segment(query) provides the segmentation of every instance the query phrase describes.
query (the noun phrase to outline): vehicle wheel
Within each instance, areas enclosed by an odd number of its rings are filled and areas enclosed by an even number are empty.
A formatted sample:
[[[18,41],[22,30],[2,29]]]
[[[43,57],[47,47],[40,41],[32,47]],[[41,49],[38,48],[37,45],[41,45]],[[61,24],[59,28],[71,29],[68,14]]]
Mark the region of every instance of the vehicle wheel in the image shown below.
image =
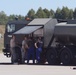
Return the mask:
[[[60,57],[61,61],[63,64],[64,65],[70,65],[72,62],[72,52],[68,49],[66,48],[61,52]]]
[[[57,52],[54,48],[50,48],[52,49],[48,50],[46,57],[49,64],[53,65],[58,64],[57,61],[57,56],[58,58],[57,53]]]

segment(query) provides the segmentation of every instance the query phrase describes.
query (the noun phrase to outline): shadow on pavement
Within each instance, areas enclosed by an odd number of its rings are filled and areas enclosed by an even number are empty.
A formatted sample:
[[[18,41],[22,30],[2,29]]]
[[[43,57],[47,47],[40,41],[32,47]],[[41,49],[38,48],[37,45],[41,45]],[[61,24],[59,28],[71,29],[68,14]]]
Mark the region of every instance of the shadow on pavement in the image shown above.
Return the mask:
[[[14,63],[16,64],[8,63],[0,63],[0,65],[31,65],[42,66],[76,66],[76,65],[54,65],[44,64],[40,64],[34,63],[36,64],[31,63],[27,64],[28,63],[22,64]],[[74,69],[76,69],[75,67]]]
[[[0,65],[12,65],[12,63],[0,63]]]

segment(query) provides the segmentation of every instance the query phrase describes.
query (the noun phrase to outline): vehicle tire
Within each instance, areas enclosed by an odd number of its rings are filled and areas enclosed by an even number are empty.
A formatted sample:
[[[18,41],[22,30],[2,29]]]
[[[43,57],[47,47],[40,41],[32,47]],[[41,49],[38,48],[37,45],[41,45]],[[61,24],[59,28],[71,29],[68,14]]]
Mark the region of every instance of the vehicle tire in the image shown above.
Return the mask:
[[[63,49],[60,55],[61,63],[62,61],[63,65],[70,65],[72,62],[72,56],[73,58],[71,50],[67,48],[66,48],[64,49]]]
[[[50,48],[52,49],[48,50],[46,57],[48,62],[48,64],[53,65],[58,64],[57,58],[58,56],[57,57],[57,52],[55,48]]]

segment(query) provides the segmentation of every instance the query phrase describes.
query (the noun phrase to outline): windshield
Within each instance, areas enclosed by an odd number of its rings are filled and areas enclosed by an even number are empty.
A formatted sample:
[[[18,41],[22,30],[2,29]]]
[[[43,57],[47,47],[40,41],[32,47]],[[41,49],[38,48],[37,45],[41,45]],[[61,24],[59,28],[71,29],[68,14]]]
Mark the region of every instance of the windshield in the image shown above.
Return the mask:
[[[8,24],[7,27],[7,32],[14,32],[15,30],[15,24]]]

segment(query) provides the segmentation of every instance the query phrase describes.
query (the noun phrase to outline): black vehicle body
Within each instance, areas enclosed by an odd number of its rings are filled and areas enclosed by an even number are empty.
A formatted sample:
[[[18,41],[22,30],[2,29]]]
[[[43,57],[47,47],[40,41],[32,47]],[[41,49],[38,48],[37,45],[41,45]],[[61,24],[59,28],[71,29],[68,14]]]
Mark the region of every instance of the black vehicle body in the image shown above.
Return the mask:
[[[48,19],[44,18],[46,19],[35,19],[28,24],[29,25],[25,27],[14,33],[15,34],[20,34],[31,35],[31,33],[33,38],[38,37],[42,37],[43,39],[43,44],[44,42],[43,47],[43,49],[41,57],[42,62],[45,60],[47,60],[49,64],[61,64],[61,63],[65,65],[69,65],[74,64],[76,63],[76,38],[75,40],[76,36],[76,20],[69,20],[65,21],[67,20],[62,20],[58,21],[55,19]]]
[[[57,22],[57,19],[53,19],[49,18],[50,19],[46,18],[42,19],[41,18],[39,19],[35,19],[29,23],[28,24],[27,26],[24,26],[17,30],[18,31],[13,32],[14,36],[15,34],[18,39],[22,39],[23,34],[24,35],[29,35],[35,39],[37,37],[42,37],[43,39],[42,38],[43,42],[43,48],[41,56],[41,60],[42,62],[47,61],[48,61],[48,64],[53,64],[51,65],[55,64],[53,65],[57,64],[61,64],[61,63],[65,65],[69,65],[74,64],[76,63],[76,20],[66,20],[68,21],[64,20],[58,20]],[[7,47],[6,46],[8,46],[10,38],[9,37],[8,39],[7,34],[5,34],[5,38],[6,36],[7,38],[5,39],[5,48],[9,48]],[[19,42],[20,45],[22,40],[20,41],[21,40],[16,40]],[[5,50],[6,51],[9,49]],[[19,37],[20,35],[21,37]]]
[[[16,20],[12,21],[8,21],[5,28],[4,39],[4,47],[3,51],[4,55],[7,55],[5,56],[10,57],[10,39],[12,38],[12,34],[22,28],[26,26],[31,20]],[[19,39],[23,39],[23,36],[25,35],[20,36],[22,35],[16,35],[16,41],[20,41],[18,43],[21,47],[21,43],[23,41]]]
[[[54,27],[54,31],[52,39],[50,41],[47,50],[48,48],[47,52],[46,57],[47,55],[47,60],[49,64],[61,64],[61,63],[65,65],[75,65],[76,63],[76,20],[66,20],[68,21],[64,21],[57,23]],[[53,42],[54,44],[52,47]]]

